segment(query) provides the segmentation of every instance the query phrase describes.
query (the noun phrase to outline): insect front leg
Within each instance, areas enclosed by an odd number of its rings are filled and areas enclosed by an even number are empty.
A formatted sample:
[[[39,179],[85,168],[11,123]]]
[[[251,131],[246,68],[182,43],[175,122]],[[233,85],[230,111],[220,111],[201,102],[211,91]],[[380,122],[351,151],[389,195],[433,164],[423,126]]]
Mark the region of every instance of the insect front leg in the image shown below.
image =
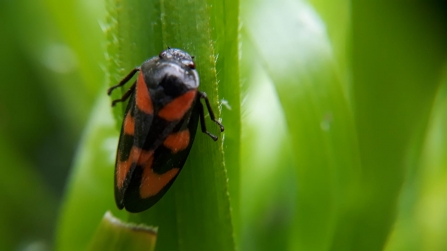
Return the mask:
[[[136,67],[138,68],[135,68],[125,77],[116,85],[113,86],[108,89],[107,94],[110,95],[113,90],[126,84],[133,76],[136,72],[140,71],[140,67]]]

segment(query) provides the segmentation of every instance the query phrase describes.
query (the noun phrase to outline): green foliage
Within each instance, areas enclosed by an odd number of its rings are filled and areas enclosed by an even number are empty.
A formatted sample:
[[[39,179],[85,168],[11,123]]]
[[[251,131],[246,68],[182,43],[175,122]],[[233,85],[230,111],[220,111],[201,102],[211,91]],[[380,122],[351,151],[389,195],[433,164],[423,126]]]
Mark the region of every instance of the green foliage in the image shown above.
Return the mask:
[[[243,124],[243,131],[260,130],[242,143],[242,183],[250,189],[242,190],[242,250],[270,250],[278,247],[291,250],[442,250],[442,243],[433,243],[417,236],[429,235],[423,230],[413,230],[421,227],[419,221],[414,218],[419,212],[416,206],[420,202],[417,174],[428,168],[421,159],[431,127],[430,110],[445,110],[440,102],[434,102],[437,90],[442,88],[440,77],[445,61],[445,37],[439,37],[446,24],[438,21],[441,14],[434,7],[424,3],[414,3],[405,7],[384,2],[364,3],[352,3],[351,14],[339,8],[350,4],[345,1],[330,3],[313,1],[316,9],[304,2],[286,0],[278,2],[252,0],[242,2],[241,15],[245,26],[243,30],[243,52],[242,69],[248,72],[248,93],[252,94],[246,107],[250,118],[259,122]],[[435,233],[440,236],[447,230],[436,223]],[[266,114],[270,117],[259,119],[249,113]],[[392,231],[398,214],[398,227]],[[259,90],[277,93],[267,95]],[[442,162],[437,162],[438,168],[446,165]],[[423,9],[428,16],[423,15],[418,9]],[[431,229],[425,225],[425,231]]]
[[[0,156],[4,173],[1,178],[0,241],[6,250],[47,248],[54,241],[56,250],[126,250],[151,249],[170,250],[445,250],[446,244],[446,126],[447,89],[445,5],[418,0],[404,5],[387,1],[255,0],[173,0],[42,1],[25,0],[0,2],[0,27],[2,32],[0,66],[3,86],[0,95]],[[207,123],[209,130],[220,136],[217,143],[198,132],[191,153],[183,170],[170,190],[154,207],[140,214],[130,214],[116,208],[113,196],[114,158],[124,106],[110,107],[110,101],[121,96],[127,89],[116,90],[110,99],[104,91],[147,59],[156,55],[168,46],[183,49],[194,56],[201,81],[200,90],[207,93],[217,114],[225,126],[225,133],[219,134],[216,124]],[[158,235],[133,231],[133,224],[158,227]],[[69,169],[74,146],[81,137],[68,182],[64,178]],[[103,217],[108,210],[119,219]],[[78,136],[87,121],[83,136]]]

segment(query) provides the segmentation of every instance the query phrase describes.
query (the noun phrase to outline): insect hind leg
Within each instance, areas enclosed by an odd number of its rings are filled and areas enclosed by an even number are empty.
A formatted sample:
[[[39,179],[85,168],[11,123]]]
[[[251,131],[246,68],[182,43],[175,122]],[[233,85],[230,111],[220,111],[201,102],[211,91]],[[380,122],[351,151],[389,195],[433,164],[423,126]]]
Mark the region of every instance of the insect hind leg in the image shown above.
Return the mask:
[[[198,92],[200,98],[205,100],[205,101],[211,120],[217,124],[220,128],[221,132],[225,131],[224,130],[224,127],[220,122],[215,119],[215,116],[210,104],[209,100],[206,94],[207,93],[202,92]],[[203,106],[201,106],[201,114],[202,112],[201,118],[205,116],[204,115]]]
[[[218,139],[218,137],[214,135],[207,131],[206,126],[204,113],[204,109],[202,104],[199,99],[198,102],[198,106],[200,121],[201,128],[202,132],[206,134],[210,137],[215,141],[219,140]]]
[[[112,86],[108,89],[107,94],[110,95],[113,90],[126,84],[133,76],[136,72],[140,71],[140,67],[136,67],[125,77],[116,85]]]

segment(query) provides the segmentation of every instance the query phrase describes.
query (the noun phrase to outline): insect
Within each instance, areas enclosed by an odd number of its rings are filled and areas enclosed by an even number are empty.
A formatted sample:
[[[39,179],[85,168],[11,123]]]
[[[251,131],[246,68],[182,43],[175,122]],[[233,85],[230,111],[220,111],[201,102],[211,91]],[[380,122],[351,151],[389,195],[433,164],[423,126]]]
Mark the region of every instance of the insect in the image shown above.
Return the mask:
[[[192,57],[187,53],[179,49],[168,48],[158,55],[144,62],[141,66],[134,69],[116,85],[108,88],[108,96],[116,88],[124,85],[139,71],[137,79],[127,92],[119,99],[113,100],[112,105],[129,99],[125,112],[117,151],[115,173],[115,200],[119,209],[125,209],[130,212],[141,212],[153,206],[166,192],[173,183],[183,166],[189,153],[194,140],[199,120],[202,131],[215,141],[219,138],[206,130],[204,109],[201,99],[205,101],[211,119],[220,127],[220,131],[224,132],[224,127],[215,117],[206,94],[198,91],[199,77]]]

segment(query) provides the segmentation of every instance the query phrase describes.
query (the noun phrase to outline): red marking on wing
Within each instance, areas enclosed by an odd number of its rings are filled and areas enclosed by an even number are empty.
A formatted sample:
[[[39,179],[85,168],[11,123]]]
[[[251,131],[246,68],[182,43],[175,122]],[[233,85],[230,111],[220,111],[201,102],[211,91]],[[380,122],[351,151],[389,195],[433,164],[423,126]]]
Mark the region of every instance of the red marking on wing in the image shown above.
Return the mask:
[[[152,114],[153,112],[153,106],[149,91],[145,82],[144,79],[143,72],[142,74],[141,70],[137,80],[136,95],[136,104],[138,108],[142,111],[147,114]]]
[[[140,187],[140,195],[142,199],[147,198],[155,195],[159,193],[178,173],[180,169],[178,168],[173,168],[166,172],[162,174],[155,173],[152,168],[153,160],[153,152],[148,156],[147,161],[144,166]]]
[[[118,189],[122,189],[126,178],[131,166],[133,162],[137,162],[141,152],[141,149],[138,148],[134,146],[132,148],[128,158],[124,161],[118,161],[116,171],[116,180]],[[119,157],[120,156],[116,157],[119,158]]]
[[[176,98],[165,106],[159,111],[158,116],[168,121],[180,120],[185,114],[191,106],[191,105],[194,100],[196,93],[196,89],[189,91],[180,96]]]
[[[172,152],[172,153],[176,153],[185,149],[188,147],[190,140],[190,134],[188,128],[184,130],[179,132],[169,134],[164,143],[163,143],[165,147],[169,148]]]
[[[148,166],[150,167],[152,165],[153,157],[153,151],[146,151],[142,150],[138,160],[138,165],[145,167]]]
[[[134,119],[131,115],[130,111],[129,111],[126,116],[123,127],[124,127],[124,133],[128,135],[134,135],[135,124],[135,120]]]

